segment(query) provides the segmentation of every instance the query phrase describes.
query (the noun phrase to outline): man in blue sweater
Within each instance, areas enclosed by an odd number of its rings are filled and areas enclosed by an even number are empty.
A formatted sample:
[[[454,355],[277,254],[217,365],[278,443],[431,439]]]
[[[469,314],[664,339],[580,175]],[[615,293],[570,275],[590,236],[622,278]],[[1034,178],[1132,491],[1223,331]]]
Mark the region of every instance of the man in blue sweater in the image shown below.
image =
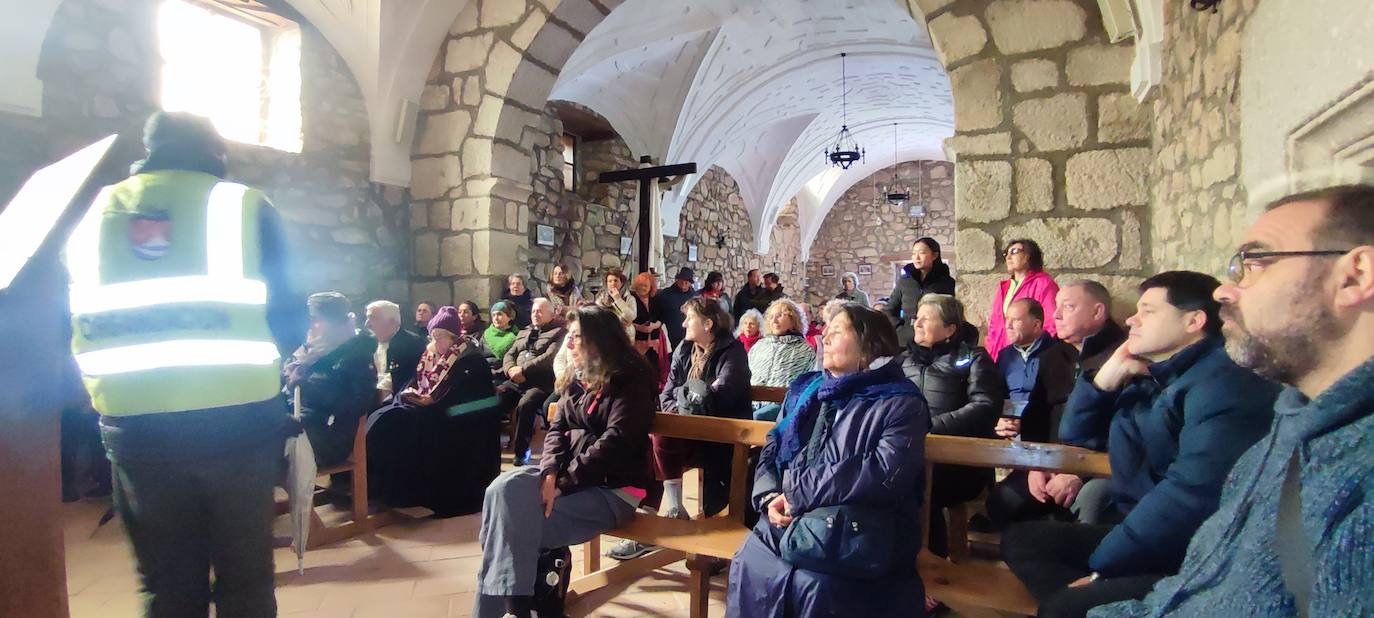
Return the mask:
[[[1040,603],[1040,617],[1084,616],[1091,607],[1116,601],[1142,598],[1159,579],[1177,571],[1193,531],[1216,510],[1221,486],[1234,461],[1266,432],[1278,386],[1233,363],[1223,348],[1218,302],[1212,296],[1220,282],[1202,273],[1176,271],[1157,274],[1141,283],[1137,313],[1127,320],[1129,338],[1095,374],[1080,378],[1066,406],[1059,433],[1062,442],[1109,452],[1113,474],[1108,499],[1119,524],[1095,525],[1059,522],[1026,522],[1009,527],[1001,543],[1006,562]]]
[[[1313,173],[1285,178],[1272,189],[1251,194],[1268,208],[1251,228],[1230,266],[1232,284],[1219,287],[1227,351],[1239,364],[1290,386],[1280,397],[1270,431],[1238,461],[1221,494],[1219,510],[1197,530],[1178,575],[1160,581],[1146,599],[1094,609],[1092,616],[1106,618],[1145,616],[1374,616],[1374,399],[1374,174],[1367,169]]]

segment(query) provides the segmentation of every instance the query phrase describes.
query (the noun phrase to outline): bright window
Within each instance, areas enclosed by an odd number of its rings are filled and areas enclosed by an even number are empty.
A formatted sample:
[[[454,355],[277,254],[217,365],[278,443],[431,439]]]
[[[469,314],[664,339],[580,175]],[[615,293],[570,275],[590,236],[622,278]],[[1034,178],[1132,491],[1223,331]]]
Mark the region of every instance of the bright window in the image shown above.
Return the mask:
[[[577,146],[577,137],[569,133],[564,133],[561,140],[563,153],[563,169],[564,189],[567,191],[576,191],[577,187],[577,162],[576,158]]]
[[[163,62],[161,100],[164,110],[188,112],[209,117],[223,137],[229,140],[293,152],[301,152],[300,59],[300,29],[293,23],[268,13],[248,10],[254,4],[241,1],[223,5],[215,1],[167,0],[160,7],[158,17],[159,40]]]

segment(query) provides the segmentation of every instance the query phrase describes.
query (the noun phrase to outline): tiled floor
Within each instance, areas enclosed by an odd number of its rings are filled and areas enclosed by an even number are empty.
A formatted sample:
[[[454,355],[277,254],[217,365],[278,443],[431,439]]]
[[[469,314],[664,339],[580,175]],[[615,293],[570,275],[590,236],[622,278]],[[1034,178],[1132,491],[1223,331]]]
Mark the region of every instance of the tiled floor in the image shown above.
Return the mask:
[[[277,598],[281,615],[297,618],[387,617],[394,618],[461,617],[470,613],[481,556],[477,540],[478,515],[442,520],[416,520],[383,527],[371,538],[355,539],[306,553],[305,574],[297,574],[295,554],[287,549],[276,550]],[[87,501],[63,506],[71,616],[75,618],[119,618],[140,616],[138,588],[129,549],[117,519],[91,535],[108,501]],[[642,579],[625,589],[602,589],[568,609],[573,617],[687,616],[686,569],[681,563]],[[723,616],[725,575],[713,580],[711,616]],[[574,549],[574,577],[582,572],[580,550]],[[602,539],[603,551],[613,545],[613,539]]]

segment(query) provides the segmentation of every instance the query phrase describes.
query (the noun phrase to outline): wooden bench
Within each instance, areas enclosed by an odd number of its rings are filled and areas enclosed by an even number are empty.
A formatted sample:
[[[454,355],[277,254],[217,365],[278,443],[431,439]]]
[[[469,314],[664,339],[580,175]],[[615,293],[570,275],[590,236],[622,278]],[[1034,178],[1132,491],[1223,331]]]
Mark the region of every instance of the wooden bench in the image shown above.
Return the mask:
[[[1024,442],[1017,445],[1005,440],[929,435],[926,441],[926,507],[922,522],[923,532],[928,531],[930,517],[943,515],[932,512],[930,495],[933,466],[937,464],[953,464],[980,467],[999,467],[1023,470],[1039,470],[1099,477],[1111,476],[1107,454],[1070,446]],[[942,558],[923,550],[917,563],[927,593],[965,616],[1005,614],[1036,615],[1039,604],[1015,575],[1001,562],[950,555],[952,559]]]
[[[315,478],[325,477],[344,472],[351,472],[351,519],[344,523],[331,526],[325,524],[316,511],[312,507],[310,527],[306,548],[313,549],[356,536],[370,533],[376,529],[394,522],[397,517],[394,512],[385,511],[372,515],[368,515],[368,493],[366,435],[365,431],[367,416],[359,420],[351,454],[348,459],[339,464],[318,469]],[[279,515],[290,511],[290,501],[281,501],[275,505]]]
[[[580,596],[606,586],[635,580],[650,572],[685,559],[690,574],[689,589],[690,600],[689,613],[692,618],[705,618],[709,601],[710,562],[712,558],[731,559],[750,533],[744,521],[748,511],[747,480],[753,472],[749,465],[750,449],[763,446],[774,423],[768,422],[658,413],[651,432],[658,436],[729,444],[733,445],[729,507],[722,515],[688,520],[680,520],[639,513],[626,525],[606,533],[612,536],[658,546],[662,549],[641,557],[601,568],[600,537],[583,544],[584,574],[570,583],[568,600],[571,604]],[[753,387],[750,398],[757,401],[781,401],[785,388]]]

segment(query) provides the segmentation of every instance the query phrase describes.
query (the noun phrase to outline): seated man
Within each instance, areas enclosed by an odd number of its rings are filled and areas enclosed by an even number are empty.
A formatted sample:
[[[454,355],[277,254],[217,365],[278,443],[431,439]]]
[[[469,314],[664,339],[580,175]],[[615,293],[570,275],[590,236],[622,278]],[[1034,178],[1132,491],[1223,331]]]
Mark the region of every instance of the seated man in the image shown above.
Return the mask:
[[[1238,461],[1220,497],[1221,508],[1197,530],[1178,575],[1161,581],[1143,602],[1123,602],[1092,611],[1099,618],[1170,615],[1191,616],[1374,616],[1374,570],[1370,569],[1371,522],[1374,518],[1374,449],[1368,448],[1374,432],[1374,216],[1374,176],[1366,172],[1362,181],[1316,172],[1288,179],[1299,192],[1284,184],[1279,199],[1266,199],[1264,190],[1252,193],[1252,199],[1268,206],[1249,231],[1231,263],[1231,285],[1220,286],[1215,295],[1222,302],[1227,353],[1241,365],[1290,386],[1279,399],[1275,421],[1268,434]]]
[[[1044,311],[1039,302],[1029,298],[1013,300],[1005,312],[1007,337],[1011,342],[998,356],[997,364],[1007,386],[1009,400],[1026,402],[1021,419],[1001,418],[996,428],[997,435],[1004,438],[1017,437],[1034,442],[1057,442],[1058,426],[1063,409],[1076,380],[1078,352],[1073,346],[1049,334],[1044,328]],[[1073,518],[1059,502],[1042,500],[1043,492],[1036,494],[1030,490],[1026,471],[1015,471],[991,489],[985,506],[993,527],[998,529],[1013,521],[1022,521],[1053,514],[1065,519]]]
[[[1058,337],[1079,351],[1077,376],[1093,376],[1126,339],[1126,332],[1110,317],[1111,297],[1105,286],[1095,280],[1082,279],[1063,284],[1056,296],[1056,309],[1053,317]],[[1026,475],[1028,495],[1043,504],[1052,504],[1069,511],[1080,523],[1102,524],[1109,484],[1107,479],[1030,470]],[[1052,427],[1057,432],[1058,420]]]
[[[543,297],[534,300],[531,311],[531,325],[522,330],[504,357],[503,370],[509,380],[499,388],[504,410],[515,409],[517,427],[513,442],[514,462],[517,466],[529,465],[529,450],[536,415],[543,415],[543,404],[554,389],[554,359],[567,332],[563,320],[555,316],[551,302]]]
[[[1028,522],[1011,525],[1003,537],[1002,548],[1005,561],[1039,601],[1040,617],[1084,616],[1089,608],[1110,602],[1143,597],[1157,580],[1176,571],[1194,531],[1217,507],[1221,484],[1238,457],[1268,429],[1278,386],[1242,368],[1227,358],[1220,335],[1219,304],[1211,297],[1220,282],[1200,273],[1177,271],[1158,274],[1142,282],[1136,314],[1129,319],[1130,335],[1092,379],[1081,378],[1070,397],[1060,426],[1061,441],[1109,452],[1113,473],[1109,498],[1119,525],[1094,525],[1059,522]]]
[[[401,328],[400,309],[395,302],[379,300],[367,305],[365,325],[376,340],[373,362],[377,370],[376,388],[379,401],[391,396],[397,388],[402,388],[412,380],[426,343],[424,338]]]
[[[359,420],[375,408],[377,371],[372,363],[375,346],[370,336],[356,334],[354,314],[350,312],[348,298],[336,292],[312,294],[307,301],[311,322],[307,340],[284,365],[287,398],[294,400],[299,387],[302,423],[314,452],[317,466],[326,467],[341,463],[351,454]]]

